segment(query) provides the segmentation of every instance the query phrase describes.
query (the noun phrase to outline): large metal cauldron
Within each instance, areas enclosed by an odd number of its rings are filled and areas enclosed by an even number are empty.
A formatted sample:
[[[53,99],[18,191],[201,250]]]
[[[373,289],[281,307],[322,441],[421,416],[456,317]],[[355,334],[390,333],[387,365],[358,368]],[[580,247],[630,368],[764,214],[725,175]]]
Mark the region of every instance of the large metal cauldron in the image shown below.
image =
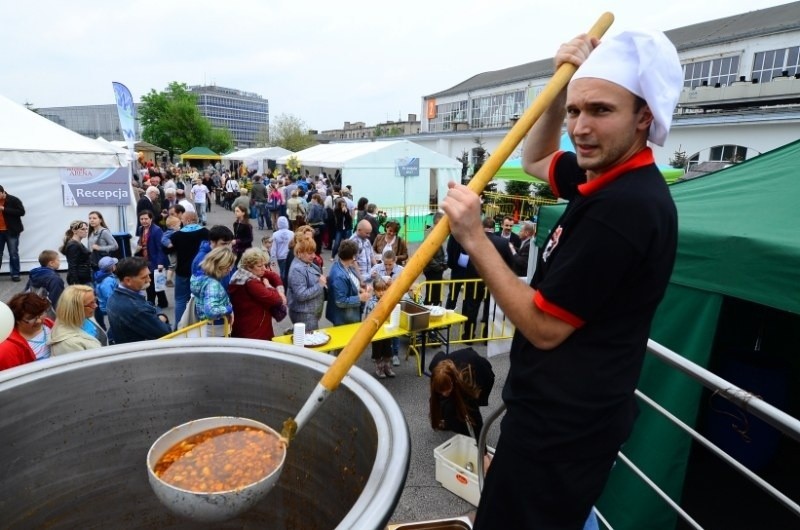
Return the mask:
[[[241,339],[184,339],[123,345],[36,362],[0,373],[0,518],[3,528],[19,529],[40,528],[195,528],[201,526],[175,517],[162,506],[150,488],[145,462],[147,451],[155,439],[170,428],[193,419],[221,415],[248,417],[280,429],[284,420],[295,415],[330,364],[331,357],[289,346]],[[290,445],[284,470],[275,489],[252,510],[242,516],[213,528],[360,529],[383,528],[396,507],[408,469],[410,446],[408,428],[399,407],[382,385],[355,366],[336,392]]]

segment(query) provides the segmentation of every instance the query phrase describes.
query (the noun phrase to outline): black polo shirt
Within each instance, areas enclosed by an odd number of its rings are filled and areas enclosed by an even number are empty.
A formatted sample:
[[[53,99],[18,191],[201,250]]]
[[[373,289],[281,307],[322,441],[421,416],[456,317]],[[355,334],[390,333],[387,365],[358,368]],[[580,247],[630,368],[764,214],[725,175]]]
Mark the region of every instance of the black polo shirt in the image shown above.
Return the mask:
[[[528,450],[533,458],[571,459],[596,456],[617,450],[630,434],[637,410],[633,394],[640,373],[653,316],[664,293],[673,265],[677,241],[677,213],[668,189],[653,160],[651,151],[647,149],[588,183],[573,153],[562,153],[551,166],[551,188],[570,202],[550,235],[531,284],[537,290],[533,301],[540,309],[578,328],[561,344],[552,350],[539,350],[517,332],[512,343],[510,371],[502,394],[508,408],[503,424],[503,438]]]

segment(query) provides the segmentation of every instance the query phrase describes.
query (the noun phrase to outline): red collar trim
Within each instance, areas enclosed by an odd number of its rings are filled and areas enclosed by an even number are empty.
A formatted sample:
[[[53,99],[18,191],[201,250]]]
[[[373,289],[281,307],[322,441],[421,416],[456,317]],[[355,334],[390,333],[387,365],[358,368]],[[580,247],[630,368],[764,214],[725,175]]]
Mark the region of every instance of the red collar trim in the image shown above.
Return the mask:
[[[654,164],[654,158],[651,148],[646,147],[623,163],[613,167],[593,180],[579,185],[578,190],[581,195],[586,196],[590,195],[617,179],[621,175],[630,171],[649,165]]]

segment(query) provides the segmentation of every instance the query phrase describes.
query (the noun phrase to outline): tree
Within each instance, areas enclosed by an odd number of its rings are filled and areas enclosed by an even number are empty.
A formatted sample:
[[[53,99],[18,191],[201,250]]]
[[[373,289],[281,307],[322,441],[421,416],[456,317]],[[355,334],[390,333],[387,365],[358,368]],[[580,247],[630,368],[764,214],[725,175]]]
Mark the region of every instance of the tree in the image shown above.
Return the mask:
[[[473,154],[475,161],[473,172],[473,176],[478,174],[479,171],[487,159],[490,155],[483,146],[483,141],[477,137],[474,140],[478,147],[473,148]],[[487,192],[492,193],[496,192],[497,188],[496,183],[492,180],[487,183],[483,190],[482,194]]]
[[[139,120],[143,128],[142,136],[144,140],[168,150],[171,156],[185,152],[196,146],[205,146],[217,152],[227,152],[234,146],[229,130],[214,129],[209,120],[202,116],[197,106],[197,97],[189,91],[185,83],[172,82],[163,93],[152,90],[144,96],[138,110]]]
[[[688,161],[686,156],[686,152],[681,150],[680,144],[678,148],[674,153],[674,158],[669,159],[669,165],[674,168],[685,169]]]
[[[266,147],[270,145],[269,140],[269,129],[268,124],[262,124],[259,129],[256,135],[255,139],[256,147]]]
[[[522,196],[526,197],[530,195],[531,182],[519,181],[512,180],[506,182],[505,187],[505,192],[509,195]]]
[[[455,158],[462,164],[461,177],[461,183],[465,186],[468,182],[468,177],[467,179],[469,164],[469,153],[467,150],[463,150],[461,156]]]
[[[294,152],[300,151],[316,144],[316,140],[309,134],[306,124],[300,119],[294,116],[285,114],[280,114],[270,126],[269,138],[271,145],[281,147]]]
[[[534,193],[536,196],[544,198],[553,200],[557,200],[557,198],[553,192],[549,184],[543,182],[541,183],[533,183]]]
[[[226,129],[212,128],[210,132],[209,139],[206,145],[213,151],[217,153],[226,153],[230,151],[234,144],[234,140],[230,131]]]

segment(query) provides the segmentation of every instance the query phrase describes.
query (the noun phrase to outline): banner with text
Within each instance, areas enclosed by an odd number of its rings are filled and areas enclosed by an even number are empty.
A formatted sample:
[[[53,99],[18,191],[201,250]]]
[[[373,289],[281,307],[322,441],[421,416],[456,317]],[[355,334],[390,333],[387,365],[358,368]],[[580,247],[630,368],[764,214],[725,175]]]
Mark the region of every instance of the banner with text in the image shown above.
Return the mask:
[[[59,168],[63,192],[63,202],[65,206],[111,205],[126,206],[132,204],[129,173],[130,168],[126,167],[102,169],[94,168]]]
[[[396,165],[399,175],[403,177],[418,177],[420,173],[419,172],[419,158],[410,158],[402,158],[396,160]]]

